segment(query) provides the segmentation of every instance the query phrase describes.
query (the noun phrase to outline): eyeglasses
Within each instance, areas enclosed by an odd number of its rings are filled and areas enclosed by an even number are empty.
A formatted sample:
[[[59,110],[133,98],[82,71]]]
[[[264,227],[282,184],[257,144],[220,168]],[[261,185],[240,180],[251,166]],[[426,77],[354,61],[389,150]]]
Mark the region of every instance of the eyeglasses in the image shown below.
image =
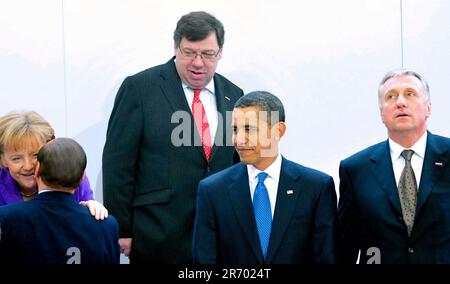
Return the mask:
[[[184,48],[183,50],[180,46],[179,49],[182,55],[186,58],[190,59],[194,59],[198,56],[200,56],[202,58],[200,59],[212,61],[216,60],[219,53],[220,53],[221,49],[220,48],[217,52],[210,50],[201,52],[193,51],[195,50]]]

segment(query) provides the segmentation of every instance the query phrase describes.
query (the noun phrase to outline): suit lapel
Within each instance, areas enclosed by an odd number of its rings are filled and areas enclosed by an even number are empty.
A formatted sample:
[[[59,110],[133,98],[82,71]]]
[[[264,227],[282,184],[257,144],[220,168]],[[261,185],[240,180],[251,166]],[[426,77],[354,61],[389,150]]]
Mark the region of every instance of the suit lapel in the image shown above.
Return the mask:
[[[282,163],[278,188],[271,235],[267,255],[267,263],[271,263],[273,258],[281,243],[295,209],[296,202],[301,190],[299,187],[302,184],[298,182],[299,175],[291,171],[289,165],[289,161],[283,158]]]
[[[231,183],[228,190],[233,209],[237,220],[252,250],[260,263],[264,263],[262,252],[259,243],[259,237],[257,231],[249,187],[248,175],[246,166],[241,163],[232,174],[231,177]]]
[[[207,159],[203,149],[200,136],[196,126],[195,125],[193,116],[189,105],[186,98],[182,85],[181,80],[175,68],[174,57],[166,63],[161,71],[162,82],[160,86],[162,91],[172,108],[174,112],[179,111],[184,111],[189,114],[190,119],[191,123],[191,131],[195,148],[200,152],[204,159]],[[196,144],[200,141],[198,145]]]
[[[380,186],[385,192],[393,207],[397,210],[400,215],[402,214],[400,202],[398,194],[397,186],[395,180],[394,172],[392,167],[392,163],[389,145],[388,141],[384,142],[374,152],[370,158],[373,163],[371,171]]]
[[[162,79],[161,88],[166,98],[169,102],[173,110],[174,111],[178,111],[182,110],[191,113],[190,108],[187,101],[183,90],[181,81],[176,70],[175,64],[173,58],[167,62],[164,66],[161,71],[161,75]]]
[[[416,219],[419,214],[424,204],[437,181],[438,181],[444,172],[448,164],[445,154],[447,153],[447,149],[440,147],[439,143],[433,134],[428,133],[426,150],[423,165],[420,184],[419,186],[417,202],[416,211]]]

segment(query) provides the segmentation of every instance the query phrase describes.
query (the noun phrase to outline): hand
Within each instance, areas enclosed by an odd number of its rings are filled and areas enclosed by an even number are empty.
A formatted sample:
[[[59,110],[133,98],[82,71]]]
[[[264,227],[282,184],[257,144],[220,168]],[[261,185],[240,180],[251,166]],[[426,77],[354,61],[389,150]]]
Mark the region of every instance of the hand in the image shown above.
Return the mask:
[[[131,250],[132,238],[120,238],[119,241],[120,248],[122,253],[126,256],[129,256],[130,250]]]
[[[108,216],[108,211],[102,204],[97,201],[93,200],[88,200],[90,201],[80,201],[79,204],[84,206],[88,207],[89,210],[91,215],[95,217],[96,220],[103,220],[107,218]]]

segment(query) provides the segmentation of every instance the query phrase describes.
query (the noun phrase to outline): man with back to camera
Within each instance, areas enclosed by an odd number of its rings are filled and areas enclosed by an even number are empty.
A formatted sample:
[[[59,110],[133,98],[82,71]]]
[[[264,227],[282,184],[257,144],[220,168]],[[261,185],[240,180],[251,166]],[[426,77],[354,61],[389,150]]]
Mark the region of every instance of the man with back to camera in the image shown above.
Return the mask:
[[[109,263],[118,264],[120,253],[118,242],[118,224],[112,215],[102,221],[98,221],[93,218],[86,207],[78,204],[73,197],[73,193],[83,179],[87,161],[85,153],[81,146],[73,140],[68,138],[57,138],[42,146],[38,153],[35,174],[38,186],[39,195],[30,201],[7,205],[0,207],[0,262],[11,264],[15,263],[34,264],[102,264]]]
[[[192,263],[192,235],[195,212],[195,203],[198,183],[202,178],[219,171],[233,164],[237,159],[231,141],[226,136],[226,112],[231,111],[236,100],[243,95],[242,90],[222,76],[214,72],[222,55],[224,40],[224,29],[222,23],[210,14],[203,12],[192,12],[179,19],[174,34],[174,50],[175,56],[166,63],[146,70],[125,79],[118,92],[109,122],[103,156],[103,194],[106,207],[118,219],[120,230],[120,243],[125,255],[129,255],[131,263]],[[189,141],[179,146],[173,135],[179,123],[176,114],[184,114],[183,123],[190,125],[182,135]]]
[[[427,120],[431,113],[431,104],[428,84],[420,74],[411,70],[395,70],[386,74],[380,82],[378,96],[381,118],[387,129],[389,139],[370,147],[342,161],[340,167],[340,196],[338,212],[339,226],[340,262],[355,263],[360,250],[360,263],[382,263],[421,264],[450,263],[450,168],[448,164],[450,160],[450,139],[427,132]]]

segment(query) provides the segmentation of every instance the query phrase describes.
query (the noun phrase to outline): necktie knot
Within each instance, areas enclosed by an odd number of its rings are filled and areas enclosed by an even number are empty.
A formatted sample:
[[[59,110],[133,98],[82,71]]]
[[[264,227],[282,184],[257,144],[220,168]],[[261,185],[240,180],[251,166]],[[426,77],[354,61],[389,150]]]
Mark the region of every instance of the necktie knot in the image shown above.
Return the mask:
[[[201,90],[202,89],[194,88],[194,97],[199,97]]]
[[[404,150],[401,154],[402,157],[408,162],[410,162],[413,154],[414,154],[414,151],[412,150]]]
[[[258,184],[260,184],[264,183],[265,179],[267,178],[268,174],[264,172],[261,172],[257,175],[258,179]]]

